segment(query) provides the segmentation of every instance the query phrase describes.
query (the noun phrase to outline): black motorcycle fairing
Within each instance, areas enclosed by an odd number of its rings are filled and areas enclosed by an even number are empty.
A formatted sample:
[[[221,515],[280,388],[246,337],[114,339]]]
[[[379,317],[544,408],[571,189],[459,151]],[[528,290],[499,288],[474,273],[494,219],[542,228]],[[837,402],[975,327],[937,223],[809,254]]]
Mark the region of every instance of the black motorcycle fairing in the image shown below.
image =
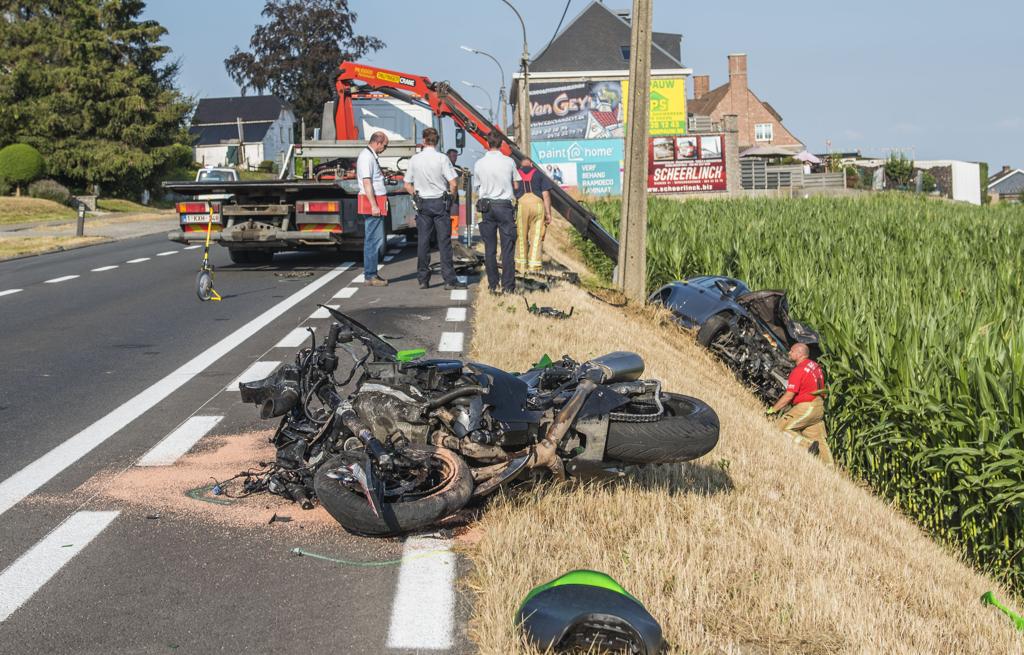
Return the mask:
[[[477,363],[470,363],[466,366],[477,374],[487,389],[482,395],[483,401],[492,407],[491,416],[496,420],[506,422],[522,422],[534,424],[539,422],[544,412],[527,410],[527,404],[529,389],[528,384],[516,376],[495,367]]]
[[[363,325],[354,319],[329,306],[319,305],[322,308],[326,309],[335,320],[351,329],[357,336],[362,337],[367,346],[373,354],[376,360],[389,360],[393,361],[397,355],[397,350]]]

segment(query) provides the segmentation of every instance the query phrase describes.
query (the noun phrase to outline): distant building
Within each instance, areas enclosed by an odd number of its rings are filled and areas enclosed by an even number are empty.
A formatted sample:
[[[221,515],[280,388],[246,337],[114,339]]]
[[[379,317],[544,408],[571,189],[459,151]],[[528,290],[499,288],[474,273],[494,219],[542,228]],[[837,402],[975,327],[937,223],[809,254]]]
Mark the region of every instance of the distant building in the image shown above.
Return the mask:
[[[263,161],[270,160],[280,165],[292,142],[295,117],[291,109],[278,97],[271,95],[221,98],[204,98],[199,101],[189,132],[193,140],[195,161],[204,165],[220,166],[243,164],[254,167]]]
[[[741,151],[756,146],[775,146],[790,150],[795,154],[804,149],[804,144],[784,126],[782,116],[768,103],[761,100],[748,86],[748,59],[746,54],[738,53],[728,55],[729,82],[710,90],[710,77],[706,75],[693,76],[694,96],[689,102],[688,113],[695,117],[709,117],[712,122],[720,123],[724,115],[733,114],[738,117],[739,147]]]
[[[631,14],[627,11],[614,11],[595,0],[586,5],[530,62],[531,154],[567,190],[589,195],[616,195],[620,193],[624,153],[624,127],[628,117],[627,98],[631,36]],[[651,55],[651,94],[650,135],[685,135],[687,128],[686,79],[692,71],[684,67],[681,60],[682,34],[653,31]],[[515,102],[522,76],[515,74],[511,96]]]
[[[1009,166],[1003,166],[1001,171],[989,177],[987,187],[989,195],[994,196],[998,195],[999,200],[1015,199],[1019,202],[1024,202],[1024,170],[1020,169],[1014,169]]]

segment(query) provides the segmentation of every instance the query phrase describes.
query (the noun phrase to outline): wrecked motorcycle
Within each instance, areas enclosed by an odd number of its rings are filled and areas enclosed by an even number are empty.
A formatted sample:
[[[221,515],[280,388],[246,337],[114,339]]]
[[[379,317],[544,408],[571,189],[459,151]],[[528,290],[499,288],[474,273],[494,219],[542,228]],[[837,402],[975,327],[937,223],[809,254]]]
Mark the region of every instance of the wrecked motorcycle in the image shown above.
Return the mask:
[[[785,292],[774,290],[751,291],[742,281],[722,276],[702,276],[669,283],[651,295],[649,301],[663,305],[673,313],[677,322],[683,327],[697,330],[697,341],[730,367],[740,380],[751,387],[762,401],[773,403],[785,392],[788,376],[794,365],[788,356],[789,348],[796,343],[806,344],[815,360],[820,355],[819,336],[814,330],[790,318],[788,301]]]
[[[719,423],[716,413],[699,399],[664,392],[659,381],[641,379],[645,363],[634,353],[614,352],[580,364],[567,357],[553,363],[547,358],[521,376],[486,365],[447,359],[413,359],[422,352],[399,351],[353,319],[328,306],[335,323],[320,343],[311,331],[311,344],[267,379],[240,384],[243,401],[260,405],[262,418],[283,417],[273,438],[277,451],[277,463],[287,475],[277,478],[281,494],[308,504],[315,495],[331,515],[349,531],[369,535],[392,535],[429,526],[471,502],[515,481],[533,477],[622,476],[627,465],[689,461],[710,452],[718,441]],[[354,360],[344,379],[338,381],[340,348]]]

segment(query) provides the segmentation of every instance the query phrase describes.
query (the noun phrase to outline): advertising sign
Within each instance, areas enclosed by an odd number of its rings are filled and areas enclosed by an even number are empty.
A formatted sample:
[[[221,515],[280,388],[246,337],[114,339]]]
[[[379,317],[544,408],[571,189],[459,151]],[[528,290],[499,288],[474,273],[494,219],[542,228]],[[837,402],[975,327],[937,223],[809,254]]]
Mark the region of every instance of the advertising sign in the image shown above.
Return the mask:
[[[685,78],[678,79],[655,79],[651,81],[650,92],[649,134],[653,136],[658,135],[674,135],[687,134],[687,122]],[[623,102],[623,121],[628,119],[627,104],[629,81],[621,82]]]
[[[624,136],[622,121],[622,87],[619,81],[603,82],[580,81],[530,84],[531,121],[531,140],[596,139]]]
[[[673,136],[659,136],[649,138],[648,193],[679,193],[727,190],[724,154],[724,135],[707,135],[693,136],[677,135]]]
[[[624,155],[623,139],[608,139],[541,141],[532,141],[531,146],[533,159],[553,180],[565,189],[587,195],[621,195],[622,168]]]

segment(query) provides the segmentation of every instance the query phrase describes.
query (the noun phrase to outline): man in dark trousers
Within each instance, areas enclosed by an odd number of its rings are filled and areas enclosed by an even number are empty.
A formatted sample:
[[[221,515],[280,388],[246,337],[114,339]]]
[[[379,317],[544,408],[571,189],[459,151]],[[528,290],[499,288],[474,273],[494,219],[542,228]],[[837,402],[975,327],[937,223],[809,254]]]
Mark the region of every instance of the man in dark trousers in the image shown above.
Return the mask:
[[[478,186],[478,207],[484,216],[478,226],[485,246],[485,265],[489,290],[493,293],[497,292],[499,283],[496,256],[498,244],[497,240],[500,233],[502,257],[501,290],[507,294],[515,291],[515,268],[513,264],[516,239],[515,206],[513,200],[521,179],[513,160],[499,151],[504,138],[495,130],[487,135],[489,151],[474,165],[474,180]]]
[[[817,453],[821,459],[830,464],[833,460],[826,439],[824,416],[823,395],[825,387],[823,372],[819,365],[810,358],[807,344],[797,343],[790,348],[789,358],[796,363],[788,379],[786,392],[766,414],[770,416],[777,414],[789,405],[793,405],[778,421],[779,427],[791,437],[795,443],[813,453]]]
[[[450,204],[457,191],[457,175],[448,157],[436,150],[439,138],[437,129],[427,128],[422,132],[423,149],[410,159],[405,178],[405,190],[414,197],[417,209],[416,219],[418,234],[418,252],[417,269],[420,288],[429,288],[430,276],[430,244],[432,235],[436,235],[440,259],[441,272],[446,290],[465,289],[467,285],[459,283],[455,274],[451,239]]]

